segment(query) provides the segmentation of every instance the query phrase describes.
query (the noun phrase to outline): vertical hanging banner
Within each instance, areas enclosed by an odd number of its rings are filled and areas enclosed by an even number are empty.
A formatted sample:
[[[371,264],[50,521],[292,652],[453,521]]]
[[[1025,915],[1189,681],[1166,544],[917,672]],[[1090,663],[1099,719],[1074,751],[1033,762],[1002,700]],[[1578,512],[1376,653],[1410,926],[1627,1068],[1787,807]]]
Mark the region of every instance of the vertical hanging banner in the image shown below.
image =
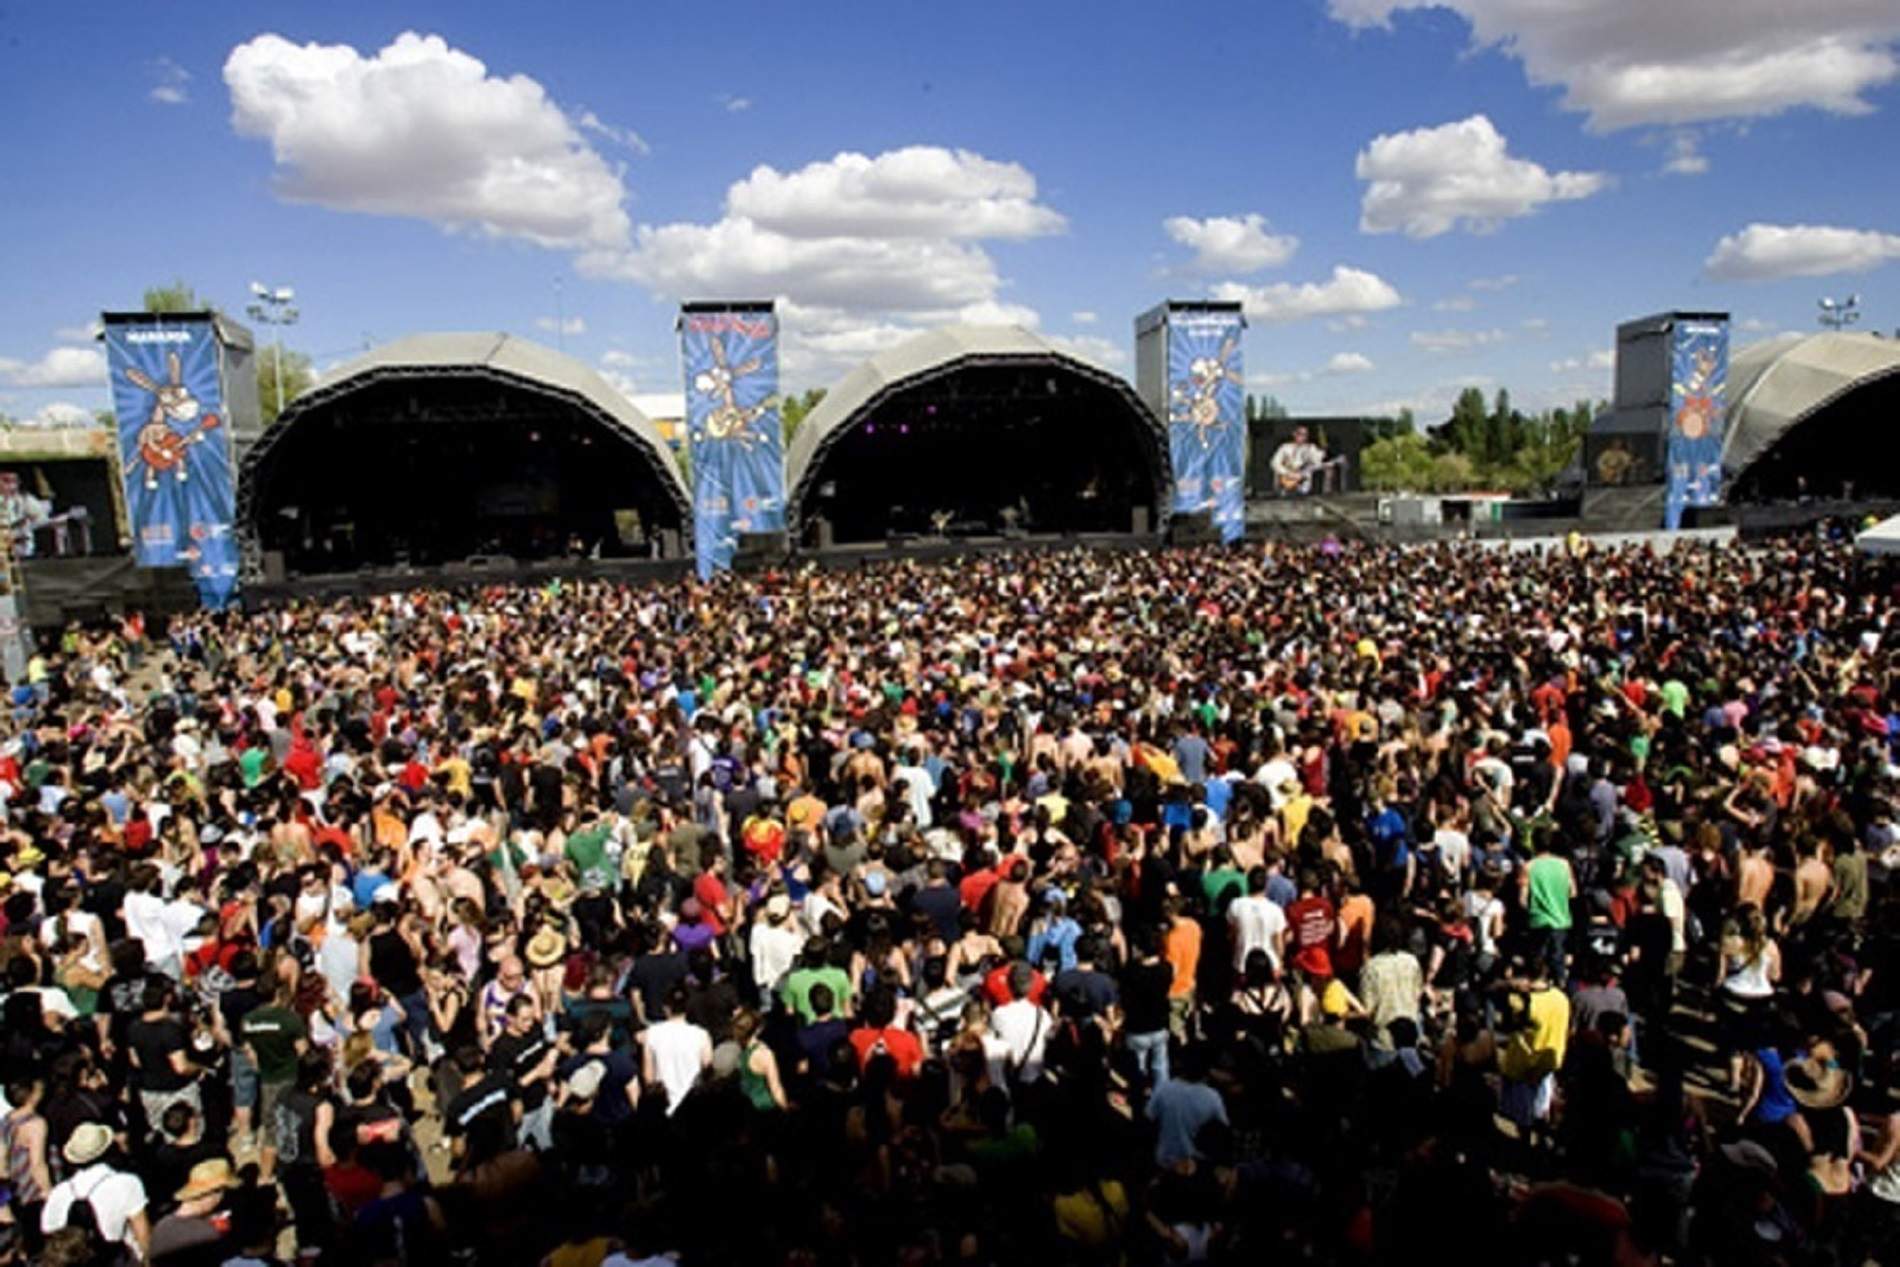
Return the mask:
[[[1242,536],[1245,524],[1244,483],[1245,437],[1242,356],[1242,318],[1236,306],[1231,312],[1178,308],[1168,313],[1168,419],[1175,485],[1175,514],[1210,513],[1224,543]]]
[[[234,533],[234,471],[217,332],[210,314],[109,318],[105,323],[109,380],[116,419],[127,516],[138,564],[147,567],[187,567],[206,606],[218,609],[228,602],[237,582],[237,548]]]
[[[1722,453],[1726,419],[1726,381],[1730,331],[1726,319],[1678,319],[1672,335],[1670,420],[1666,439],[1665,526],[1672,531],[1680,526],[1683,508],[1715,505],[1722,497]]]
[[[685,384],[685,412],[694,495],[694,536],[698,574],[705,579],[715,570],[729,568],[741,534],[779,532],[784,530],[783,443],[778,393],[777,321],[771,303],[741,304],[683,304],[679,323]]]

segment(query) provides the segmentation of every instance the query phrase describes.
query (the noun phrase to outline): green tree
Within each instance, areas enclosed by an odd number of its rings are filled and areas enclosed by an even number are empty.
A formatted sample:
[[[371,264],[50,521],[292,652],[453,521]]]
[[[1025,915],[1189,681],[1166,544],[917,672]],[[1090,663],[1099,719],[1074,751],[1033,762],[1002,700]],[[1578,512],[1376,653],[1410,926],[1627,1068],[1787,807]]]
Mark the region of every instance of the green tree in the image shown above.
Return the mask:
[[[310,387],[315,378],[311,359],[305,354],[272,344],[259,348],[256,360],[256,374],[261,420],[266,427],[276,420],[285,404]],[[279,395],[278,359],[282,355],[281,399]]]
[[[1477,483],[1477,473],[1471,460],[1464,454],[1457,452],[1440,453],[1433,458],[1428,487],[1431,492],[1455,492],[1473,489]]]
[[[807,390],[802,396],[790,395],[782,402],[781,409],[783,442],[789,447],[794,435],[806,417],[825,397],[827,390],[821,387]]]
[[[143,294],[143,310],[149,313],[175,313],[204,311],[210,306],[199,299],[192,287],[182,279],[176,279],[170,284],[147,288]]]
[[[94,410],[95,423],[100,427],[109,431],[116,430],[117,425],[115,412],[107,407]]]
[[[1377,439],[1363,449],[1360,456],[1361,485],[1369,490],[1389,492],[1410,491],[1427,491],[1432,488],[1435,469],[1429,442],[1421,435],[1408,431]]]
[[[1271,394],[1258,397],[1256,417],[1261,420],[1281,420],[1289,417],[1289,410]]]

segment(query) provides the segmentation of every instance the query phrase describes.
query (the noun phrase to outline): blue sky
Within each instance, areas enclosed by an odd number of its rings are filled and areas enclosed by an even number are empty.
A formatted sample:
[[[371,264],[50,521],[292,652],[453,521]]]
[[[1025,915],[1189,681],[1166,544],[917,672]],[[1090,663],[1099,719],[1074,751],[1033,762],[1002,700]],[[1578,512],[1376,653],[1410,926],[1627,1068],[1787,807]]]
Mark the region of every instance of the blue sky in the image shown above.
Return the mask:
[[[1607,392],[1614,322],[1668,306],[1732,310],[1741,340],[1813,326],[1816,297],[1860,292],[1870,327],[1900,328],[1899,8],[1889,0],[1447,0],[1307,0],[1167,6],[1099,0],[1034,4],[399,6],[13,6],[0,15],[0,146],[9,157],[0,315],[0,411],[41,420],[105,404],[103,373],[84,327],[103,308],[134,307],[144,286],[182,276],[222,307],[241,310],[251,279],[296,287],[303,316],[289,340],[325,365],[417,329],[501,329],[556,343],[634,393],[679,391],[671,312],[680,298],[781,297],[787,387],[819,386],[907,332],[950,320],[1015,320],[1128,373],[1133,315],[1166,295],[1245,298],[1249,385],[1310,413],[1415,406],[1431,421],[1464,383],[1505,387],[1534,407]]]

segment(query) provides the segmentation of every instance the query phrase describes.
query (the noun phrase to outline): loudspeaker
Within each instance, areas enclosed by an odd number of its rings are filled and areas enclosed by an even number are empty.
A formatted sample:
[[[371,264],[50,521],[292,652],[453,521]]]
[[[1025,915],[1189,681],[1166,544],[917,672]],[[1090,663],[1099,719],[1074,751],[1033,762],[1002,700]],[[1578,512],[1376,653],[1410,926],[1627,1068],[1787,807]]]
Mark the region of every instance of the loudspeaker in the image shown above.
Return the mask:
[[[666,529],[657,534],[657,558],[670,559],[681,557],[681,534],[678,530]]]
[[[1131,533],[1136,536],[1146,536],[1150,533],[1151,515],[1150,508],[1144,505],[1139,505],[1133,508],[1131,515]]]
[[[1169,544],[1177,546],[1194,546],[1217,544],[1220,538],[1214,524],[1211,512],[1203,511],[1186,514],[1177,514],[1171,519],[1168,532]]]
[[[787,535],[784,531],[761,533],[739,533],[737,540],[734,558],[734,566],[762,564],[782,559],[788,554]]]
[[[286,568],[284,552],[277,550],[267,550],[262,553],[262,569],[265,582],[269,584],[283,584],[286,579]]]
[[[832,548],[835,541],[835,531],[832,523],[827,516],[821,515],[816,517],[817,547],[822,550]]]

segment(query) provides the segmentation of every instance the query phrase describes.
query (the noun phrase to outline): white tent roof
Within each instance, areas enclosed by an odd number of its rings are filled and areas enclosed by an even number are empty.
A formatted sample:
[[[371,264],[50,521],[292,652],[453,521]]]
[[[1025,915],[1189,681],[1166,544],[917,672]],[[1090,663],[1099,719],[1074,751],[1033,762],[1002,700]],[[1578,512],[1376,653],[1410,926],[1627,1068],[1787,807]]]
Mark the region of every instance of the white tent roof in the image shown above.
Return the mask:
[[[1900,341],[1865,333],[1784,334],[1738,350],[1732,360],[1727,383],[1730,415],[1722,460],[1726,474],[1733,479],[1763,455],[1790,430],[1849,391],[1900,370]]]
[[[1875,555],[1900,555],[1900,515],[1886,519],[1856,536],[1856,546],[1860,553]]]

